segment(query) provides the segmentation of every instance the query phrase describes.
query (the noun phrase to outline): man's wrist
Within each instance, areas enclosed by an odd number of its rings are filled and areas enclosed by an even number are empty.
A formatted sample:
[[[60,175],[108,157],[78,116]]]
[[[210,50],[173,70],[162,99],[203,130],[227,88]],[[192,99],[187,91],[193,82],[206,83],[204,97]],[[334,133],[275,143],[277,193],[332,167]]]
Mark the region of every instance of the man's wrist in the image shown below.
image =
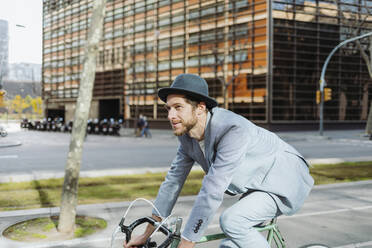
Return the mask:
[[[156,228],[156,227],[151,224],[148,224],[144,234],[145,236],[146,234],[147,238],[153,233]],[[162,219],[160,217],[153,214],[152,217],[155,221],[160,222],[161,222]]]
[[[152,214],[152,218],[159,222],[163,219],[162,218],[154,214]]]

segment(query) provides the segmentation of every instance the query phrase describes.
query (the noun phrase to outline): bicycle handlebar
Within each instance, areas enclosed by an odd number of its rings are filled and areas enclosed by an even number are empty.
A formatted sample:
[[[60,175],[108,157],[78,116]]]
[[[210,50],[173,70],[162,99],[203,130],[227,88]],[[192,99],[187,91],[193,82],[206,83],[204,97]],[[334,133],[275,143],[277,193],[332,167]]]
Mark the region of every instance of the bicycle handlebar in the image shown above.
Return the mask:
[[[127,243],[131,239],[132,233],[136,227],[144,223],[148,223],[154,226],[155,227],[159,224],[156,220],[150,217],[146,217],[140,218],[136,220],[128,226],[124,225],[124,222],[125,218],[123,217],[120,222],[119,225],[122,233],[123,232],[126,236],[126,241]],[[174,239],[180,239],[180,236],[174,233],[169,229],[162,225],[157,229],[161,232],[165,235],[166,235],[166,238],[164,242],[158,246],[157,246],[156,242],[152,242],[149,238],[146,242],[141,248],[150,248],[154,247],[161,248],[165,248],[169,246]]]

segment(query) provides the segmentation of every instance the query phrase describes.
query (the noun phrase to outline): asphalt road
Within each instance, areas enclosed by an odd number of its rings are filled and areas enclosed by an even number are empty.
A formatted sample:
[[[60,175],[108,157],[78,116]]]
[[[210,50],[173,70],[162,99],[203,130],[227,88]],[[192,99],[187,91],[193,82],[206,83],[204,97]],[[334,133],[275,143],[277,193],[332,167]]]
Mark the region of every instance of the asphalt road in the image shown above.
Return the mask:
[[[110,171],[115,174],[120,173],[132,173],[138,171],[156,170],[157,169],[164,170],[168,168],[176,152],[178,141],[170,131],[153,130],[153,139],[129,137],[117,137],[97,135],[89,135],[85,143],[81,168],[82,173],[95,171],[99,173]],[[23,145],[14,147],[0,148],[0,182],[9,177],[20,177],[23,175],[44,176],[63,176],[69,147],[70,134],[63,133],[28,131],[16,130],[3,139],[20,141]],[[332,139],[319,138],[312,132],[302,132],[280,133],[278,134],[296,148],[309,160],[316,161],[324,159],[331,161],[339,159],[348,160],[372,160],[372,141],[361,137],[362,130],[344,131],[328,132]]]

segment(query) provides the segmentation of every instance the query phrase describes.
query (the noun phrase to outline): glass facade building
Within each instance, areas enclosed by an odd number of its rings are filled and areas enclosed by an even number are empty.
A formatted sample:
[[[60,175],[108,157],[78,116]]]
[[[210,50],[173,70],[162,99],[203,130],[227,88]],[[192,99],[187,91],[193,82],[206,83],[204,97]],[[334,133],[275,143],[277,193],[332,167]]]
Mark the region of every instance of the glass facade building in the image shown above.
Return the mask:
[[[9,44],[8,25],[8,21],[0,19],[0,90],[3,82],[3,78],[7,76],[8,70],[8,62]]]
[[[107,0],[106,13],[99,51],[91,112],[91,117],[123,117],[127,119],[136,118],[141,112],[151,120],[161,122],[166,120],[166,112],[156,93],[159,88],[168,86],[179,73],[192,73],[200,75],[207,80],[211,96],[217,99],[220,106],[228,108],[261,125],[317,123],[319,118],[316,96],[322,67],[327,56],[340,42],[356,35],[372,31],[372,0],[341,0],[337,1],[303,0],[214,0],[208,1],[194,0]],[[92,6],[92,0],[75,1],[44,0],[43,11],[43,94],[49,115],[64,114],[67,119],[72,119],[82,68],[83,55]],[[332,100],[325,103],[324,121],[336,123],[365,123],[372,94],[372,80],[356,43],[350,43],[336,52],[329,64],[326,75],[327,87],[332,88]],[[360,46],[368,53],[368,38],[360,40]]]

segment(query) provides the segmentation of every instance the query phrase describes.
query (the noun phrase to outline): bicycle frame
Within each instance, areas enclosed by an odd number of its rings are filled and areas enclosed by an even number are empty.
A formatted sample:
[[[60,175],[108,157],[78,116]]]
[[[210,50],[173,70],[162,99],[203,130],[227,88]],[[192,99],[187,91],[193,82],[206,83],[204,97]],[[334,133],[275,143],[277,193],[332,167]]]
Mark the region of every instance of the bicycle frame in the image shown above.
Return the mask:
[[[157,231],[161,231],[167,238],[158,247],[155,242],[151,242],[152,234],[143,246],[144,247],[155,247],[164,248],[168,247],[173,248],[177,248],[181,240],[181,235],[182,217],[177,217],[174,221],[170,222],[169,227],[163,226],[164,222],[170,217],[165,218],[163,222],[158,222],[154,219],[150,217],[144,217],[136,220],[129,225],[124,225],[125,218],[129,210],[132,206],[135,201],[139,200],[143,200],[151,204],[153,204],[147,200],[142,198],[139,198],[133,201],[122,218],[117,228],[114,232],[112,238],[112,242],[115,235],[118,231],[125,233],[127,242],[130,240],[132,232],[137,226],[141,224],[146,222],[156,227],[153,233]],[[277,248],[286,248],[285,241],[280,232],[277,223],[277,219],[273,217],[270,222],[266,224],[262,223],[253,227],[258,231],[261,232],[267,231],[267,235],[266,239],[270,247],[273,242],[274,242]],[[227,236],[223,233],[217,233],[203,236],[197,244],[200,244],[208,242],[226,238]],[[328,247],[323,245],[319,247]],[[111,241],[111,245],[113,244]]]
[[[267,240],[270,246],[274,240],[276,247],[281,248],[285,248],[285,241],[279,230],[277,223],[277,219],[275,218],[268,223],[269,224],[256,226],[255,229],[261,232],[267,231]],[[197,244],[199,244],[217,240],[226,238],[226,235],[223,233],[219,233],[215,234],[212,234],[204,236],[201,239]],[[173,239],[173,240],[170,247],[173,248],[177,248],[180,241],[180,239]],[[176,230],[179,228],[176,228],[175,234],[180,232],[180,230]]]

